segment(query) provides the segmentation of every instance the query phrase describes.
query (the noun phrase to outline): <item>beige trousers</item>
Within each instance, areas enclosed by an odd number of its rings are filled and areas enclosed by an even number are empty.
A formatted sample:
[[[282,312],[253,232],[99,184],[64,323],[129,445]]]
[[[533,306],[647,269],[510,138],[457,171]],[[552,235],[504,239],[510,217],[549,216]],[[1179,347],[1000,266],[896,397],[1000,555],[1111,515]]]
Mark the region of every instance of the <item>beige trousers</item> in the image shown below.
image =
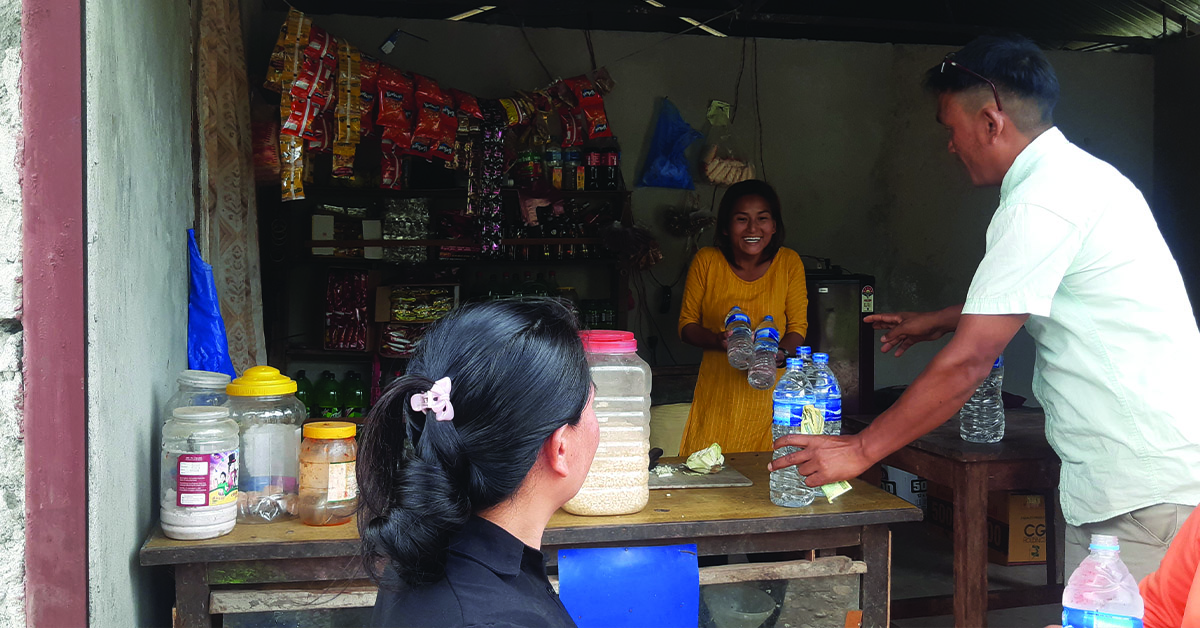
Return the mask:
[[[1139,582],[1146,576],[1156,570],[1173,538],[1194,507],[1174,504],[1159,504],[1121,515],[1108,520],[1076,526],[1067,525],[1065,535],[1066,543],[1064,569],[1065,578],[1069,578],[1076,568],[1089,553],[1090,538],[1093,533],[1119,537],[1120,557],[1132,574]]]

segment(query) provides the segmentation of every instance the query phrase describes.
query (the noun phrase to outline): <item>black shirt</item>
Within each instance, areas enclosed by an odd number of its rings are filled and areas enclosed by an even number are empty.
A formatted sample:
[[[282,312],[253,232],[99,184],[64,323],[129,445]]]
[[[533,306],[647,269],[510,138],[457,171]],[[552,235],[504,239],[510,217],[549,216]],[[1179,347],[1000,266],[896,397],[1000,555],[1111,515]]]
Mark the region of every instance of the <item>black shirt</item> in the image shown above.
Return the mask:
[[[531,628],[538,627],[575,627],[574,622],[547,580],[543,553],[529,547],[500,527],[482,518],[473,517],[451,541],[445,577],[436,583],[413,588],[397,582],[394,571],[381,587],[372,616],[372,626],[403,627],[461,627],[474,626]]]

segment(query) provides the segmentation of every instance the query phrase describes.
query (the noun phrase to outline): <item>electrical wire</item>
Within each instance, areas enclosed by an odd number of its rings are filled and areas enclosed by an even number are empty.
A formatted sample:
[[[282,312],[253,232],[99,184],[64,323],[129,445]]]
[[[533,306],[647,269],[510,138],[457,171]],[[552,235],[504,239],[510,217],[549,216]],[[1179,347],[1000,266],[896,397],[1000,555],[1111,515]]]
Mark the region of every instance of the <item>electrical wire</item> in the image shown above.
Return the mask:
[[[763,141],[763,127],[760,106],[761,100],[759,93],[758,42],[756,37],[753,42],[754,61],[753,62],[753,80],[755,103],[755,115],[757,127],[757,138],[761,179],[768,180],[764,156]]]
[[[742,37],[742,46],[739,67],[735,83],[733,104],[730,117],[730,122],[732,123],[737,114],[740,97],[740,88],[745,67],[746,62],[747,38]]]
[[[536,51],[531,41],[523,24],[522,23],[520,30],[527,45],[530,51],[546,75],[548,82],[554,82],[554,77]]]
[[[662,39],[643,48],[630,53],[606,64],[607,67],[612,67],[621,62],[677,37],[697,29],[701,26],[706,26],[714,22],[734,14],[740,9],[734,8],[697,25],[694,25],[678,33],[673,34]]]

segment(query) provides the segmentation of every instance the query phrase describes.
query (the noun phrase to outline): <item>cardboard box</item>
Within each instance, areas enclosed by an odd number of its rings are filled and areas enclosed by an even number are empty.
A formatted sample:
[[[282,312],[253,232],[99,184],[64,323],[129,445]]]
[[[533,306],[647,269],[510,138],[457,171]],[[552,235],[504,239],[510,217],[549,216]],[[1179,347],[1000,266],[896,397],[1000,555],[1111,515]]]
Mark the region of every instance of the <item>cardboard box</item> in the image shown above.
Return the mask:
[[[880,465],[882,473],[881,488],[887,492],[897,496],[925,511],[927,507],[927,483],[925,479],[908,472],[886,465]]]
[[[1044,497],[1039,494],[1016,491],[996,491],[989,493],[987,515],[987,541],[989,561],[1004,566],[1045,564],[1047,547]],[[929,483],[927,493],[927,510],[926,521],[947,532],[953,529],[953,506],[950,489],[934,483]]]

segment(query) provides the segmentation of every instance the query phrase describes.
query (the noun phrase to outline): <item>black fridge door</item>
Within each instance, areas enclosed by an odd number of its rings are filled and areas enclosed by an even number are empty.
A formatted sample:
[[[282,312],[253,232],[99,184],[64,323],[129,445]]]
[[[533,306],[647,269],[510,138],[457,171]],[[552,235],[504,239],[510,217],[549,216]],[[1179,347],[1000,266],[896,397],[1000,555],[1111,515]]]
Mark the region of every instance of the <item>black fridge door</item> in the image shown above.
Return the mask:
[[[844,415],[871,413],[874,385],[874,333],[870,325],[862,322],[863,317],[874,311],[874,278],[866,275],[843,275],[823,276],[810,274],[807,281],[809,302],[808,315],[809,330],[806,342],[814,351],[829,353],[831,367],[842,389]]]

